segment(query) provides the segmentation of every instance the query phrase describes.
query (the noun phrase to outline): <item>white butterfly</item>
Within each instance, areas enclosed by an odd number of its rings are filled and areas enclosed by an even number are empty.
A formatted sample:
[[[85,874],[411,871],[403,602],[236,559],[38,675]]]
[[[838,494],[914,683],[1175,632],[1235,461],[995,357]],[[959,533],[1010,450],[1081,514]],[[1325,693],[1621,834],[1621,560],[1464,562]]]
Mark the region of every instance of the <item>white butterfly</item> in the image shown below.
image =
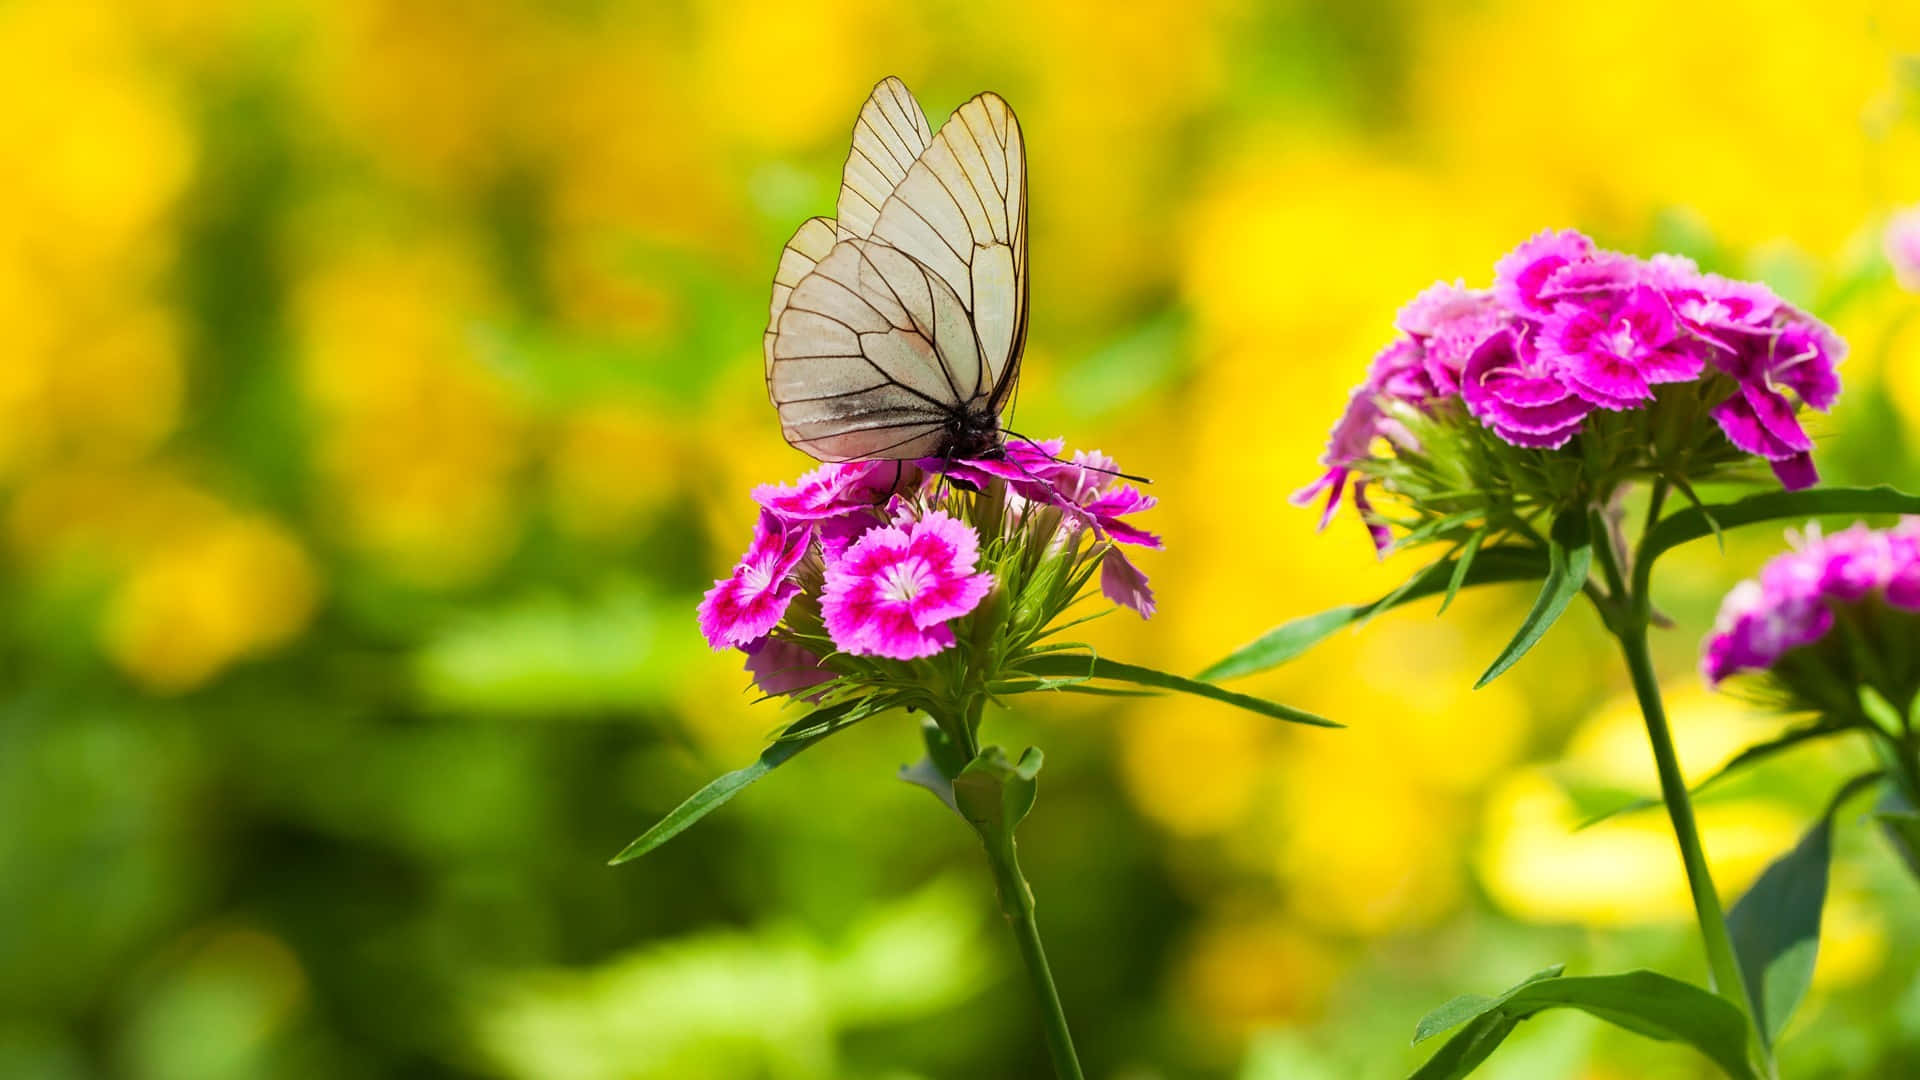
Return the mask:
[[[822,461],[981,456],[1001,447],[1000,415],[1016,385],[1027,329],[1026,186],[1023,134],[1011,109],[996,93],[981,93],[958,108],[936,135],[904,83],[890,76],[875,86],[856,123],[834,220],[818,217],[805,221],[785,248],[775,277],[765,342],[766,382],[788,443]]]

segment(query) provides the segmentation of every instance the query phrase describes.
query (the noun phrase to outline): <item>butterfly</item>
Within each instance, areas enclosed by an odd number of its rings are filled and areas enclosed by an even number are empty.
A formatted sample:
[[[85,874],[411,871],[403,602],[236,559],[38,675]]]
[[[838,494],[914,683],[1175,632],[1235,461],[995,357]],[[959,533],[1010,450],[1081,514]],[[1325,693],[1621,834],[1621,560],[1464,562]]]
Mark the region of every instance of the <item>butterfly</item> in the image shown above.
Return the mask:
[[[813,217],[801,225],[785,248],[775,277],[764,344],[766,384],[788,443],[822,461],[994,457],[1003,449],[1000,417],[1016,387],[1027,330],[1026,171],[1023,133],[1011,108],[996,93],[982,93],[965,102],[935,134],[916,100],[897,77],[876,84],[856,120],[834,219]]]

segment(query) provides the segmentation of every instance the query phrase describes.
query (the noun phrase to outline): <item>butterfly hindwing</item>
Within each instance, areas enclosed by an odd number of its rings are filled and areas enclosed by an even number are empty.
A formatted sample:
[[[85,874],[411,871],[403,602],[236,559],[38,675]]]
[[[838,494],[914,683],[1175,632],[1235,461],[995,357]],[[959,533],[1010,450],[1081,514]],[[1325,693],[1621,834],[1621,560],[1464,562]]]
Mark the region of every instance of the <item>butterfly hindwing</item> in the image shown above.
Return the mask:
[[[918,285],[926,300],[911,292],[904,304],[868,256],[869,241],[851,239],[838,242],[793,291],[776,325],[769,388],[789,443],[824,460],[924,456],[938,450],[953,396],[938,349],[942,324],[964,326],[964,315],[951,292],[892,253],[881,256],[904,283]]]
[[[783,250],[772,290],[768,327],[764,335],[765,378],[771,383],[777,325],[794,289],[831,250],[836,241],[835,222],[831,219],[815,216],[803,223]]]

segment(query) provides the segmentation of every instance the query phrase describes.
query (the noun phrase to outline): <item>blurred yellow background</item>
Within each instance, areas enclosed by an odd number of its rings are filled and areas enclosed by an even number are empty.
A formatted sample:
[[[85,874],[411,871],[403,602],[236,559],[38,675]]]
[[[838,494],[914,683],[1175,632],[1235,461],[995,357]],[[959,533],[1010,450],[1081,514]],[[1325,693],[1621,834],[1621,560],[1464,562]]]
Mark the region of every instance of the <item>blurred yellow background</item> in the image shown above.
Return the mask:
[[[1402,302],[1436,278],[1484,284],[1498,255],[1540,227],[1576,226],[1625,251],[1681,251],[1722,272],[1761,278],[1835,323],[1852,344],[1841,409],[1815,425],[1828,478],[1920,487],[1920,306],[1880,265],[1879,226],[1920,194],[1920,6],[1898,0],[1797,3],[1010,3],[338,0],[12,0],[0,10],[0,539],[5,589],[0,759],[0,1075],[26,1077],[1037,1077],[1045,1060],[969,838],[891,770],[916,753],[908,720],[878,718],[808,754],[648,861],[611,871],[601,861],[711,774],[750,759],[780,714],[746,694],[737,656],[705,650],[692,604],[746,543],[752,484],[791,478],[810,464],[783,444],[760,382],[760,329],[779,246],[805,216],[831,212],[853,115],[878,77],[902,75],[935,121],[978,89],[1000,91],[1020,114],[1030,148],[1032,324],[1017,426],[1103,450],[1156,480],[1155,620],[1116,615],[1091,630],[1101,650],[1190,672],[1283,619],[1390,589],[1421,557],[1375,561],[1360,529],[1285,506]],[[1046,746],[1049,772],[1023,843],[1068,1008],[1093,1074],[1123,1078],[1403,1076],[1413,1021],[1456,991],[1498,989],[1547,964],[1704,977],[1672,841],[1658,812],[1574,832],[1581,819],[1655,788],[1623,674],[1590,616],[1576,613],[1500,684],[1466,689],[1516,621],[1525,590],[1498,589],[1386,617],[1247,687],[1343,720],[1346,732],[1298,731],[1182,699],[1109,706],[1026,697],[989,734]],[[1920,1075],[1920,905],[1875,836],[1844,827],[1816,989],[1783,1059],[1792,1077]],[[1675,557],[1661,599],[1679,625],[1659,642],[1688,773],[1699,777],[1780,722],[1700,687],[1692,659],[1721,593],[1780,543],[1774,532]],[[1786,848],[1859,755],[1816,749],[1702,803],[1706,841],[1729,894]],[[1699,1077],[1705,1061],[1574,1018],[1528,1024],[1487,1076]]]

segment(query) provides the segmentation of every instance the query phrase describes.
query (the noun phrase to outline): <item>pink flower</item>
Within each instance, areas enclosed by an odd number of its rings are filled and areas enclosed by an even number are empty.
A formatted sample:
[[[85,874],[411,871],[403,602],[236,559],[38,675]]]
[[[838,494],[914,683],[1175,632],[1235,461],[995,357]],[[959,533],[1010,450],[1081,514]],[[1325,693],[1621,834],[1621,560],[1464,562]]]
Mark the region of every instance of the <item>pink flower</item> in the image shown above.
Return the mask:
[[[788,522],[820,521],[868,510],[885,502],[886,497],[912,476],[907,475],[907,466],[894,461],[857,461],[821,466],[805,474],[793,485],[760,485],[753,490],[752,497],[763,507]]]
[[[1666,297],[1643,283],[1597,302],[1559,302],[1543,324],[1539,349],[1567,386],[1594,406],[1617,411],[1637,407],[1653,398],[1653,385],[1697,379],[1706,365],[1700,349],[1692,340],[1681,337],[1678,321]]]
[[[770,696],[787,695],[832,681],[835,674],[821,666],[821,659],[807,649],[776,637],[765,637],[744,647],[746,657],[745,668],[760,691]],[[817,695],[804,700],[818,700]]]
[[[717,651],[730,647],[744,647],[766,636],[777,625],[801,587],[792,573],[812,543],[812,528],[786,524],[770,511],[762,511],[752,543],[729,578],[716,581],[704,596],[697,612],[701,628],[710,645]]]
[[[1802,406],[1826,411],[1839,395],[1838,363],[1846,347],[1824,324],[1784,303],[1766,286],[1703,273],[1686,257],[1662,254],[1645,259],[1596,248],[1584,235],[1565,229],[1536,234],[1498,262],[1490,291],[1439,282],[1418,294],[1396,315],[1398,337],[1375,357],[1365,381],[1350,397],[1319,460],[1326,471],[1289,500],[1300,506],[1324,497],[1319,526],[1324,529],[1347,494],[1356,470],[1416,500],[1433,473],[1401,474],[1394,469],[1401,450],[1420,451],[1409,409],[1445,425],[1464,413],[1507,444],[1527,450],[1559,450],[1575,440],[1594,411],[1663,413],[1607,427],[1622,434],[1603,447],[1579,449],[1605,482],[1673,466],[1644,459],[1660,445],[1687,439],[1710,415],[1734,447],[1765,459],[1785,488],[1800,489],[1817,481],[1809,439],[1796,414]],[[1379,547],[1385,528],[1364,504],[1364,487],[1354,483],[1352,502]],[[1700,383],[1704,392],[1661,393],[1661,385]],[[1723,456],[1704,455],[1701,479],[1725,465]],[[1504,467],[1509,478],[1535,471],[1513,461]],[[1526,493],[1550,501],[1560,493]],[[1920,244],[1919,207],[1914,226]]]
[[[1785,653],[1819,642],[1834,628],[1837,613],[1880,597],[1893,608],[1920,614],[1920,518],[1908,518],[1891,530],[1872,530],[1861,524],[1827,537],[1811,526],[1796,548],[1769,560],[1756,579],[1744,581],[1727,594],[1712,633],[1703,645],[1702,672],[1711,685],[1739,671],[1770,669]]]
[[[1889,222],[1884,234],[1884,250],[1899,286],[1912,291],[1920,291],[1920,205],[1897,212]]]
[[[1448,363],[1429,364],[1428,349],[1411,335],[1396,340],[1374,357],[1367,381],[1353,391],[1344,412],[1332,430],[1326,450],[1318,460],[1329,469],[1307,487],[1293,493],[1288,500],[1295,505],[1309,505],[1322,491],[1328,492],[1318,527],[1324,530],[1339,507],[1351,466],[1370,457],[1375,440],[1382,437],[1402,446],[1416,446],[1413,436],[1381,406],[1384,401],[1398,401],[1421,409],[1460,390],[1461,367]],[[1435,285],[1400,313],[1403,324],[1434,330],[1459,324],[1449,321],[1460,314],[1449,286]]]
[[[1102,557],[1101,582],[1102,594],[1114,602],[1133,610],[1143,618],[1150,618],[1157,609],[1156,601],[1144,574],[1137,569],[1118,547],[1112,547]]]
[[[1002,457],[944,462],[932,460],[921,463],[930,469],[943,469],[949,476],[980,488],[997,479],[1031,505],[1050,507],[1061,511],[1065,529],[1090,529],[1100,540],[1159,549],[1164,545],[1159,537],[1127,520],[1132,515],[1152,509],[1158,501],[1132,485],[1118,484],[1118,463],[1098,451],[1076,452],[1070,461],[1058,460],[1064,442],[1056,439],[1039,442],[1016,440],[1007,443]],[[1149,618],[1155,607],[1143,573],[1122,555],[1109,551],[1105,557],[1101,584],[1106,597]]]
[[[1395,325],[1421,346],[1420,365],[1425,385],[1382,386],[1389,392],[1406,399],[1429,398],[1458,392],[1460,373],[1472,351],[1492,333],[1506,325],[1512,318],[1490,290],[1469,290],[1458,284],[1437,283],[1421,293],[1399,312]]]
[[[1542,231],[1496,263],[1493,294],[1508,310],[1525,315],[1544,315],[1552,311],[1552,301],[1542,295],[1554,275],[1564,267],[1585,261],[1594,251],[1592,242],[1583,235],[1570,229],[1558,232]]]
[[[1469,412],[1503,439],[1517,446],[1545,449],[1561,447],[1577,433],[1593,406],[1559,378],[1552,364],[1519,333],[1508,331],[1489,337],[1470,358],[1463,373],[1462,398]]]
[[[852,655],[873,655],[905,660],[934,655],[955,641],[947,621],[970,613],[993,586],[992,574],[977,572],[978,538],[971,527],[939,511],[932,511],[918,520],[870,529],[828,566],[821,601],[825,625],[836,646]]]

